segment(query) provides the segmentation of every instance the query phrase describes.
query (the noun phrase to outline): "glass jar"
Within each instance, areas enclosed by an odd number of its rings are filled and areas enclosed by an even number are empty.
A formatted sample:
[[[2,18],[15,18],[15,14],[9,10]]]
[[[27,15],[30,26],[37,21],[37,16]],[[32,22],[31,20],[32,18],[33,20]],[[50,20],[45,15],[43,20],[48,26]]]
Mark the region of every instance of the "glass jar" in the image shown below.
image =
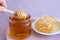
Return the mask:
[[[9,19],[9,24],[10,34],[12,38],[17,39],[23,39],[28,37],[31,33],[31,25],[30,14],[29,17],[28,15],[26,19],[19,19],[15,16],[10,16]]]

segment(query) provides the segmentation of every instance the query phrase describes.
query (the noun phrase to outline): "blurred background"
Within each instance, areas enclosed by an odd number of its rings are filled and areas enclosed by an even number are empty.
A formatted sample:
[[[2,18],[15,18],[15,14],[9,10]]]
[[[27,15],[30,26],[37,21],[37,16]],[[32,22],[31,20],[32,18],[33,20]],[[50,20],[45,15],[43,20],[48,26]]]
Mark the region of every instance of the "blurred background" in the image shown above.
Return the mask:
[[[60,11],[60,0],[6,0],[7,4],[9,9],[13,11],[20,9],[25,11],[30,14],[32,14],[30,15],[35,17],[38,16],[38,17],[42,15],[51,15],[59,17]]]
[[[49,15],[54,16],[58,18],[60,18],[60,0],[6,0],[7,5],[9,10],[15,11],[18,10],[23,10],[30,14],[32,17],[38,17],[44,15]],[[0,13],[0,40],[5,40],[5,33],[8,27],[8,18],[10,14],[6,13]]]

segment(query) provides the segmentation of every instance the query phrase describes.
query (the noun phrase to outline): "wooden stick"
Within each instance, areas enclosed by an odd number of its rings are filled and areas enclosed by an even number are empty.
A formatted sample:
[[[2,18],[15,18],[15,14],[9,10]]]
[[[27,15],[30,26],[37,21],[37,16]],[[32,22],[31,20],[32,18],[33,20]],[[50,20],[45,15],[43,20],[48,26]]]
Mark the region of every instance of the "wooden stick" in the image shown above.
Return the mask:
[[[4,11],[12,14],[14,14],[14,12],[10,10],[7,9]]]

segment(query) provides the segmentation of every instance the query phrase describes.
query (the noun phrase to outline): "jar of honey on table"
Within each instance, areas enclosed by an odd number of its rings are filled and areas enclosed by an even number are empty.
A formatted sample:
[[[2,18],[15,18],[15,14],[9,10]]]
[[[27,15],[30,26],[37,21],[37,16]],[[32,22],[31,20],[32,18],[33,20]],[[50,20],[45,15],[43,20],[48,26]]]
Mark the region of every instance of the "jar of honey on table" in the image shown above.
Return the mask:
[[[30,18],[31,16],[30,15],[25,13],[24,11],[19,10],[15,12],[14,15],[15,16],[10,16],[9,19],[9,24],[10,34],[12,38],[17,39],[24,39],[28,37],[31,33],[31,22]]]

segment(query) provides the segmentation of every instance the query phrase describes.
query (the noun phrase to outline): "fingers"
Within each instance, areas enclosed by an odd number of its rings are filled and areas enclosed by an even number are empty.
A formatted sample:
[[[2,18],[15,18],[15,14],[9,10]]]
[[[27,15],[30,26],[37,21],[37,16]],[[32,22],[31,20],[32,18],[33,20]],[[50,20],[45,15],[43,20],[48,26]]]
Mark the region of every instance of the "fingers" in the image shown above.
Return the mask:
[[[6,8],[7,8],[7,6],[5,0],[0,0],[0,6],[2,6]]]
[[[5,10],[6,8],[7,10],[7,6],[5,0],[0,0],[0,12],[4,12]]]
[[[0,6],[0,12],[4,12],[6,9],[4,7]]]
[[[4,1],[2,5],[6,8],[7,8],[6,1]]]

